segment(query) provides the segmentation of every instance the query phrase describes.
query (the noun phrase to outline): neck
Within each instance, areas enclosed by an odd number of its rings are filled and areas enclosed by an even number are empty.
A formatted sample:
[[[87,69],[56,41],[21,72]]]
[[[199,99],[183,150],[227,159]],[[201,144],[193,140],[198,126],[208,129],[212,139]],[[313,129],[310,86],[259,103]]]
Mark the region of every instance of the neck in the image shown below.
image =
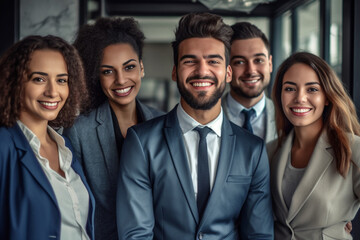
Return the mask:
[[[27,120],[27,119],[20,116],[19,120],[36,135],[39,140],[41,144],[48,142],[50,137],[47,131],[48,121],[44,120],[43,121],[39,121]]]
[[[180,103],[183,108],[185,112],[198,122],[203,125],[204,125],[212,121],[218,117],[221,111],[221,99],[217,102],[215,106],[214,105],[211,109],[205,110],[200,110],[191,108],[181,97]]]
[[[259,102],[262,98],[264,94],[264,92],[262,92],[259,96],[251,98],[247,98],[242,96],[240,96],[237,94],[232,90],[230,90],[230,95],[239,103],[243,106],[248,109],[251,108]]]
[[[321,120],[321,122],[317,123],[316,126],[300,127],[294,127],[295,135],[294,140],[294,144],[292,144],[298,148],[306,148],[309,146],[314,147],[318,139],[321,134],[323,125]]]
[[[135,125],[137,122],[136,106],[136,102],[135,100],[130,103],[126,105],[120,105],[109,102],[110,105],[116,116],[118,120],[118,122],[134,122]]]

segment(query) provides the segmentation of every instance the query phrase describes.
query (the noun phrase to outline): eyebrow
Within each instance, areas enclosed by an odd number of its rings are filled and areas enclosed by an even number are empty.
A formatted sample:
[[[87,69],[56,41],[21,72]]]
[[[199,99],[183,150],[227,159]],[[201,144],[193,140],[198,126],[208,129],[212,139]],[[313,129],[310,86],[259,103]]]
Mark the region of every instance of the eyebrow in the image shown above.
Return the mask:
[[[129,60],[123,63],[122,65],[124,66],[133,61],[137,61],[134,59],[129,59]],[[110,68],[114,69],[114,67],[110,65],[102,65],[99,67]]]
[[[266,58],[267,57],[266,54],[262,53],[256,53],[258,54],[254,54],[253,57],[258,57],[262,56]],[[240,58],[246,59],[246,57],[241,55],[236,55],[232,57],[231,60],[235,59]]]
[[[221,55],[217,54],[211,54],[203,57],[206,59],[217,58],[223,60],[223,57]],[[187,54],[189,55],[185,55],[180,58],[180,62],[181,61],[184,59],[188,58],[192,58],[194,59],[198,57],[195,55]]]
[[[306,86],[311,85],[320,85],[320,83],[318,82],[307,82],[309,83],[305,83]],[[289,81],[287,81],[283,83],[283,85],[286,84],[295,85],[296,87],[297,84],[293,82]]]
[[[30,78],[35,74],[36,74],[44,76],[49,76],[49,74],[44,72],[31,72],[33,73],[29,74],[29,78]],[[66,73],[61,73],[63,74],[58,74],[55,76],[59,77],[68,76],[68,74]]]

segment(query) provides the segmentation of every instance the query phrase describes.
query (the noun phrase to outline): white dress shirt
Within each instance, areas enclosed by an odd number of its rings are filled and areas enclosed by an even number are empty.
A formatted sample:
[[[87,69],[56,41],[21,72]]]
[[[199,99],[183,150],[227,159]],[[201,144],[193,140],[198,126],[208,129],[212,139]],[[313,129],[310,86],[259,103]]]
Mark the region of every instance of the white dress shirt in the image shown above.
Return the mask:
[[[208,134],[206,138],[207,144],[207,148],[209,160],[210,191],[212,190],[214,183],[218,162],[220,148],[221,142],[221,130],[223,119],[223,113],[222,108],[218,117],[206,125],[202,125],[186,113],[180,104],[178,104],[177,111],[177,115],[180,127],[183,134],[183,138],[187,156],[189,166],[193,184],[195,194],[195,198],[197,198],[198,187],[197,182],[197,174],[198,154],[199,142],[200,138],[198,132],[194,129],[199,126],[206,126],[213,130]]]
[[[251,117],[250,121],[252,126],[253,132],[253,134],[262,138],[263,139],[265,138],[266,128],[266,118],[265,103],[266,103],[265,99],[265,95],[263,95],[263,96],[259,102],[252,107],[255,111],[256,114]],[[234,99],[231,95],[232,94],[228,94],[227,98],[227,102],[229,111],[229,115],[228,117],[230,121],[241,127],[243,126],[245,119],[245,117],[243,113],[240,112],[244,109],[245,109],[249,110],[242,105]]]
[[[48,126],[48,132],[53,140],[57,143],[59,155],[60,168],[65,174],[65,178],[58,174],[57,172],[50,168],[49,161],[40,155],[40,142],[36,135],[19,120],[18,119],[17,123],[24,134],[30,145],[45,174],[51,185],[55,195],[61,216],[61,233],[60,231],[61,240],[86,240],[90,239],[87,234],[86,230],[89,208],[89,194],[80,177],[71,167],[72,159],[72,153],[69,148],[66,147],[64,139],[54,130]]]

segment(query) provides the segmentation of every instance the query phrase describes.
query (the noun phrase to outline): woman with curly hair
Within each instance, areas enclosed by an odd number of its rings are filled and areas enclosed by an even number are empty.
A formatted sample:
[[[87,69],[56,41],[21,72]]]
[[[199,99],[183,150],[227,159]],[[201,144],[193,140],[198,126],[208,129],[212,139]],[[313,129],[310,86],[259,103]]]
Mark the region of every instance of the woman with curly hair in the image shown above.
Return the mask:
[[[118,169],[123,142],[129,127],[160,115],[160,112],[143,104],[136,99],[141,83],[141,79],[144,75],[144,68],[142,60],[142,54],[144,35],[140,30],[136,21],[132,18],[100,18],[92,25],[86,25],[81,28],[74,43],[79,52],[84,64],[87,84],[90,95],[90,103],[70,129],[65,129],[64,134],[69,137],[74,147],[76,154],[81,161],[87,178],[96,200],[95,223],[95,231],[96,239],[117,239],[116,212],[116,188],[118,176]]]
[[[80,164],[72,153],[72,148],[69,141],[60,136],[52,127],[71,126],[78,112],[83,107],[80,98],[86,99],[87,94],[82,64],[75,48],[60,38],[52,36],[29,36],[15,44],[0,59],[0,203],[0,235],[2,239],[27,239],[31,240],[54,239],[94,239],[93,221],[95,201],[91,193]]]
[[[271,168],[271,187],[273,199],[273,208],[275,219],[275,239],[353,239],[347,231],[346,224],[353,219],[360,206],[360,136],[360,127],[354,105],[337,76],[325,61],[311,53],[301,52],[294,54],[284,61],[278,70],[272,94],[275,105],[275,110],[278,140],[268,144],[268,150]]]

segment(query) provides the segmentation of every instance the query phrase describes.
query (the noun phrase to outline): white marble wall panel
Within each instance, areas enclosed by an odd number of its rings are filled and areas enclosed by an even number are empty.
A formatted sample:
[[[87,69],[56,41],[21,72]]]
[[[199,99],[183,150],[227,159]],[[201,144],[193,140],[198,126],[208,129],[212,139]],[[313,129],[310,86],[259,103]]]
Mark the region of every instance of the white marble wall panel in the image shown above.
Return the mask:
[[[49,34],[61,37],[70,42],[72,42],[79,27],[79,0],[20,0],[20,38],[30,35],[49,35]]]

